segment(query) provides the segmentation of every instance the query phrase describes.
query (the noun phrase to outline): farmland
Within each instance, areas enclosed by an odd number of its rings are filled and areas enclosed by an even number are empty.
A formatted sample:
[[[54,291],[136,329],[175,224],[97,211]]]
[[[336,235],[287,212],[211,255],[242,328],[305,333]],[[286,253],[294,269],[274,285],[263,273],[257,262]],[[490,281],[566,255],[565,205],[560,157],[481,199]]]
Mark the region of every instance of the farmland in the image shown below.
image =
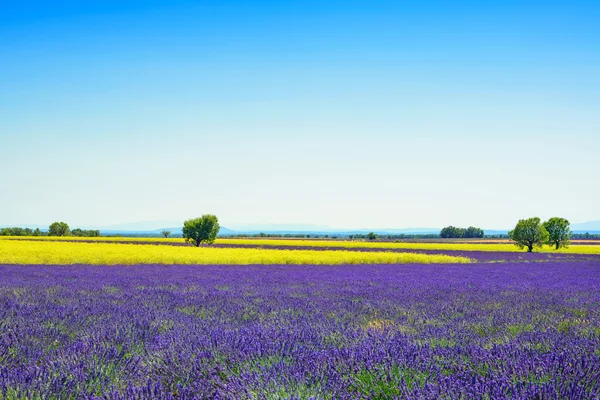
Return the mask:
[[[400,264],[413,263],[467,263],[472,261],[468,258],[439,254],[431,255],[411,253],[376,252],[369,253],[353,251],[280,250],[274,249],[247,248],[181,247],[142,244],[108,243],[81,243],[49,241],[0,241],[0,264],[92,264],[96,265],[135,264],[305,264],[361,264],[384,263]]]
[[[77,1],[7,0],[0,7],[0,329],[0,400],[600,400],[600,134],[600,1],[199,1],[163,0]]]
[[[4,332],[0,349],[0,392],[6,398],[29,398],[49,392],[66,397],[101,396],[112,398],[174,397],[269,398],[358,398],[362,397],[453,398],[533,398],[590,398],[599,395],[600,337],[598,264],[585,263],[522,263],[458,265],[287,266],[176,266],[133,266],[104,268],[92,266],[39,267],[3,266],[0,299],[4,305],[0,319]]]
[[[466,242],[426,242],[420,241],[414,242],[366,241],[318,240],[296,239],[242,239],[220,238],[215,241],[216,246],[246,246],[272,248],[297,248],[320,249],[326,248],[337,249],[365,249],[400,250],[469,251],[508,252],[518,253],[523,252],[511,243],[502,242],[498,243],[494,240]],[[168,244],[173,245],[186,245],[182,238],[146,238],[124,237],[97,237],[93,238],[79,237],[59,237],[55,236],[33,237],[0,237],[0,242],[8,240],[45,241],[99,242]],[[582,254],[595,254],[600,255],[600,243],[591,240],[589,244],[578,244],[557,250],[549,246],[544,246],[536,251],[547,253]]]
[[[95,397],[113,399],[146,398],[223,398],[227,399],[278,398],[465,398],[592,398],[600,396],[600,290],[600,256],[573,251],[587,246],[570,246],[571,253],[523,253],[483,250],[477,246],[469,250],[443,249],[381,248],[382,243],[340,242],[294,241],[295,246],[280,245],[280,241],[220,242],[217,247],[171,246],[173,240],[121,242],[102,239],[96,243],[65,241],[0,240],[0,371],[0,399]],[[341,246],[337,243],[369,245],[373,248]]]

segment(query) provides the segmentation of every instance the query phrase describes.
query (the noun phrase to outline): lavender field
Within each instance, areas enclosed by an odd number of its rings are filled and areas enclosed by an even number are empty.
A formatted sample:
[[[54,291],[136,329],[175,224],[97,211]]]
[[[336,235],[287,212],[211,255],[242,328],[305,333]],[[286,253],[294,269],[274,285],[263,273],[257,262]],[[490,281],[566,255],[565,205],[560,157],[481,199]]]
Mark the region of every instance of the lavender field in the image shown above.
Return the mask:
[[[0,266],[0,399],[48,398],[165,399],[217,398],[228,399],[263,398],[408,398],[412,399],[503,398],[583,399],[600,398],[600,259],[592,257],[523,260],[522,255],[497,254],[502,261],[462,265],[222,266]]]

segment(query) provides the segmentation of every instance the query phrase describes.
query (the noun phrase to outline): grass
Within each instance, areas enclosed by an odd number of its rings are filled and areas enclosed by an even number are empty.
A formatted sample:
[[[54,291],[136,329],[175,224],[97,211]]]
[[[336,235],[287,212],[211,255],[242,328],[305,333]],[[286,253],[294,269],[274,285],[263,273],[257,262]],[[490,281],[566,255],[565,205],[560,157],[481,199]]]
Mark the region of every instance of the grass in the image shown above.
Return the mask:
[[[431,255],[407,253],[303,250],[280,250],[256,248],[242,248],[186,247],[107,243],[94,243],[43,241],[22,241],[0,240],[0,264],[56,264],[60,265],[79,264],[104,265],[165,264],[325,264],[329,265],[350,264],[397,264],[418,263],[422,264],[437,263],[468,263],[473,261],[468,258],[443,255]]]
[[[346,249],[359,248],[392,249],[421,250],[446,250],[500,252],[525,252],[513,244],[499,243],[455,243],[385,242],[351,241],[315,239],[232,239],[220,238],[214,243],[219,244],[269,246],[328,247],[337,247]],[[96,237],[92,238],[82,237],[53,237],[44,236],[40,237],[0,237],[0,241],[7,240],[69,241],[118,242],[165,243],[181,243],[184,239],[178,238],[144,238],[114,237]],[[534,249],[535,252],[576,254],[600,254],[600,245],[571,245],[570,247],[557,250],[549,246]]]

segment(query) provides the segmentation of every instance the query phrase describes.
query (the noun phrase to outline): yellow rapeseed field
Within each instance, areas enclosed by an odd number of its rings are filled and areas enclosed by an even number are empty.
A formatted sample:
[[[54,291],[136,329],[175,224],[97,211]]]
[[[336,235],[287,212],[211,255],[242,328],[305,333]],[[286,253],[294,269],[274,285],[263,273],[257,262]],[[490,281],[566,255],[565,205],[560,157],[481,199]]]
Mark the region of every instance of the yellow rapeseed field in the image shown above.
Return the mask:
[[[470,258],[442,255],[429,255],[409,253],[341,251],[289,250],[230,248],[171,246],[162,246],[146,244],[94,243],[46,241],[0,240],[0,264],[91,264],[95,265],[140,264],[326,264],[330,265],[351,264],[462,263],[472,262]]]
[[[335,247],[351,249],[356,248],[392,249],[423,250],[448,250],[471,251],[502,252],[524,252],[513,244],[499,243],[452,243],[386,242],[352,241],[313,239],[234,239],[218,238],[215,243],[220,244],[268,246],[328,247]],[[6,237],[0,236],[0,241],[7,240],[69,241],[116,242],[169,243],[180,243],[184,240],[180,238],[151,238],[109,237],[50,237],[46,236],[36,237]],[[600,245],[576,245],[557,250],[549,246],[533,249],[536,252],[579,254],[600,254]]]
[[[488,244],[476,243],[439,243],[395,242],[342,241],[313,240],[291,239],[218,239],[215,243],[221,243],[269,246],[287,246],[320,247],[361,248],[393,249],[434,250],[486,251],[491,252],[522,252],[525,250],[520,249],[513,244],[506,244],[492,243]],[[573,245],[565,249],[556,250],[552,247],[546,246],[540,249],[536,248],[534,251],[539,252],[552,252],[578,254],[600,254],[600,245]]]

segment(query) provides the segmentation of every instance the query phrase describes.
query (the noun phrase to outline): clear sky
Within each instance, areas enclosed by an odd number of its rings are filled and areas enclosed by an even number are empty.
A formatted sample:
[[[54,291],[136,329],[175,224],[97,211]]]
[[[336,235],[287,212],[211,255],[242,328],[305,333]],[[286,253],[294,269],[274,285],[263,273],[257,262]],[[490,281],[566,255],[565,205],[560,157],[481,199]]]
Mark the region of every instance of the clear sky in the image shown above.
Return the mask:
[[[339,228],[383,228],[460,226],[475,225],[490,229],[512,227],[518,218],[564,216],[575,222],[600,219],[600,4],[596,1],[475,0],[471,1],[380,1],[374,0],[232,1],[60,1],[0,0],[0,225],[43,224],[62,219],[73,225],[100,226],[133,221],[180,220],[212,212],[226,223],[313,223]]]

